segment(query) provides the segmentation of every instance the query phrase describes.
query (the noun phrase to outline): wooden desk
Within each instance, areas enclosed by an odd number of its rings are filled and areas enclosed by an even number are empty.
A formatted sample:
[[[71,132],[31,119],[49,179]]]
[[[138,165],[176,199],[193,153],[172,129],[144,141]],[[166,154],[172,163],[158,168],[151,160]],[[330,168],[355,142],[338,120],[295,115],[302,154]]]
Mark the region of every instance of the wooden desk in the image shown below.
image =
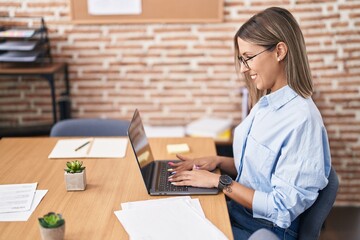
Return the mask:
[[[55,73],[63,72],[64,76],[65,86],[65,93],[68,97],[70,94],[70,89],[68,75],[68,69],[67,64],[63,63],[50,63],[48,64],[32,66],[27,66],[19,67],[18,65],[10,64],[2,64],[0,68],[0,76],[38,76],[44,78],[48,81],[50,88],[52,104],[53,119],[53,123],[56,123],[58,119],[57,116],[56,98],[55,87]]]
[[[128,239],[128,236],[113,212],[120,209],[120,203],[125,202],[159,198],[161,197],[150,197],[147,193],[129,143],[125,159],[82,159],[87,169],[87,190],[79,192],[66,192],[65,187],[63,170],[67,160],[51,160],[46,158],[56,144],[57,138],[2,138],[0,142],[0,184],[27,183],[38,182],[38,189],[48,189],[47,193],[27,222],[0,222],[0,239],[40,239],[38,223],[37,218],[50,211],[62,213],[66,222],[65,239],[97,239]],[[175,159],[175,155],[168,155],[166,151],[166,143],[188,143],[191,150],[190,156],[197,157],[216,154],[213,140],[209,138],[156,138],[149,141],[156,159]],[[199,198],[206,217],[220,229],[229,239],[233,239],[224,193],[213,196],[193,196],[193,198]],[[174,229],[174,233],[182,229]]]

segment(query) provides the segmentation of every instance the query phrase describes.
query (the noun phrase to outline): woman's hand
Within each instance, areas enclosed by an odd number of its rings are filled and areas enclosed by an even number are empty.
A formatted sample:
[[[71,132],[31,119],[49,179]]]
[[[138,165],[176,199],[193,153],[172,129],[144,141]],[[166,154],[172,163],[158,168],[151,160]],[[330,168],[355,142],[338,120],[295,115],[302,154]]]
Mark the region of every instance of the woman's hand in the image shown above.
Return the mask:
[[[195,169],[198,170],[202,170],[213,171],[217,166],[217,156],[206,157],[196,158],[192,158],[177,154],[176,156],[182,161],[175,163],[170,162],[169,165],[173,167],[173,171],[178,172]]]
[[[196,187],[213,188],[218,186],[219,180],[220,175],[204,170],[194,170],[190,171],[185,171],[177,172],[169,177],[169,180],[173,185],[178,186],[191,186]]]

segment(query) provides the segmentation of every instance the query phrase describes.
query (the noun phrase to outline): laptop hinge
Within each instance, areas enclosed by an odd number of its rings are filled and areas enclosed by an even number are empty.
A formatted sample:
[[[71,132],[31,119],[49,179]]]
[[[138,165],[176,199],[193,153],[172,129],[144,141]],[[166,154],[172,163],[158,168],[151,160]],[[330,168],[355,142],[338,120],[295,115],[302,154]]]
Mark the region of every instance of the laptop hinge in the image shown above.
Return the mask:
[[[158,182],[157,183],[158,179],[158,178],[153,176],[158,176],[158,172],[160,171],[160,167],[158,166],[160,166],[159,162],[155,161],[152,165],[153,165],[151,175],[152,180],[151,182],[151,186],[150,190],[156,191],[157,190]]]

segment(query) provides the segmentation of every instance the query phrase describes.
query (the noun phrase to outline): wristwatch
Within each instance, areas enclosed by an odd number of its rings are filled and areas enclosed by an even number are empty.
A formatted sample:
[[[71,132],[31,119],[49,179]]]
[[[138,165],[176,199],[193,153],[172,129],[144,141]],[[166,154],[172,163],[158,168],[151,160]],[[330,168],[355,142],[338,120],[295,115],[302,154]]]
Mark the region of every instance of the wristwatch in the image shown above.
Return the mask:
[[[218,189],[221,191],[223,191],[224,188],[228,193],[232,192],[232,190],[230,186],[232,185],[233,181],[231,177],[227,175],[221,175],[219,179]]]

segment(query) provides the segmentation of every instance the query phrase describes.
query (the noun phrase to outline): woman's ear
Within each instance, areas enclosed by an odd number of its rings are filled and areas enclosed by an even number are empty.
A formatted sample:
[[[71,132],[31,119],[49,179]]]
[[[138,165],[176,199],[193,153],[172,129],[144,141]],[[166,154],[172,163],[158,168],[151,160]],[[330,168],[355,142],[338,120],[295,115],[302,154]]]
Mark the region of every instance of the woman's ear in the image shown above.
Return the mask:
[[[283,60],[286,56],[288,50],[287,45],[283,42],[279,42],[276,47],[277,59],[279,62]]]

